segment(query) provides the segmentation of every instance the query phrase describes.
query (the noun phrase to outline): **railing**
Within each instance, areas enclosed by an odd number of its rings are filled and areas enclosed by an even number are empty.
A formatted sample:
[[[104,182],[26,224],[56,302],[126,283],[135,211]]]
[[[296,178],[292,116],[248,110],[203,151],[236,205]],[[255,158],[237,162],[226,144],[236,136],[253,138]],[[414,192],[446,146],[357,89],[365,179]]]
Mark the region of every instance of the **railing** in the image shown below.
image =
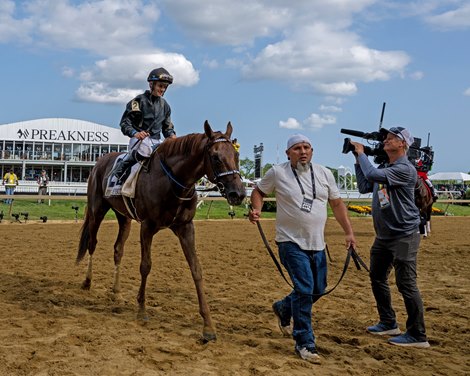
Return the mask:
[[[71,196],[82,195],[86,195],[87,191],[87,182],[79,183],[57,182],[50,182],[48,186],[48,195],[67,195]],[[18,184],[15,189],[15,195],[34,194],[38,192],[38,185],[36,181],[32,181],[20,180]],[[0,193],[5,193],[5,186],[1,184],[0,189]]]

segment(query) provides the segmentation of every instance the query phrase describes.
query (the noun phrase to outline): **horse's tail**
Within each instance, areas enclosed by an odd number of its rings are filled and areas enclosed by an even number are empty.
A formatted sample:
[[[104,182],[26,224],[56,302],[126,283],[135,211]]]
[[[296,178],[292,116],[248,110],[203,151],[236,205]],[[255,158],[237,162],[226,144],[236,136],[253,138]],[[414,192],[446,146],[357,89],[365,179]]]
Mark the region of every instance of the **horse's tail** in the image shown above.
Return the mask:
[[[88,214],[88,209],[86,209],[84,222],[83,224],[80,231],[80,238],[77,256],[76,260],[77,265],[84,257],[88,249],[89,245],[89,238],[90,240],[89,229],[90,217]]]

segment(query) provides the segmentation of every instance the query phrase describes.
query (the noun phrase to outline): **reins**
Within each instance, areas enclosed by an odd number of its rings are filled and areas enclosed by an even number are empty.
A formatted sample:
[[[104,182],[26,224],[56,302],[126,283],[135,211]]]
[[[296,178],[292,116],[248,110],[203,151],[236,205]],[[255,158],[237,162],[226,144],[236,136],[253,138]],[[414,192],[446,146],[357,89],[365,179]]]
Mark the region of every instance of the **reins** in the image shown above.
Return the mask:
[[[179,181],[173,173],[170,168],[163,160],[159,155],[159,158],[161,167],[166,176],[175,184],[177,188],[181,189],[183,191],[192,191],[191,196],[185,197],[180,197],[174,192],[176,197],[181,200],[192,200],[197,191],[211,191],[218,190],[225,198],[225,188],[223,184],[219,180],[220,178],[225,176],[230,175],[240,174],[239,170],[231,170],[218,172],[216,168],[214,168],[213,163],[210,157],[209,150],[213,145],[219,142],[231,142],[224,137],[220,137],[206,143],[204,150],[204,164],[206,164],[206,158],[209,157],[209,164],[211,168],[213,174],[216,181],[215,189],[211,188],[202,190],[200,189],[196,189],[194,185],[190,186],[186,186]]]
[[[368,272],[370,272],[367,266],[357,253],[355,249],[351,245],[348,249],[342,273],[337,283],[329,290],[325,292],[318,294],[302,294],[305,295],[319,297],[329,294],[336,289],[337,286],[339,285],[347,271],[351,258],[352,258],[358,271],[361,270],[361,266]],[[257,226],[264,244],[267,249],[277,268],[279,272],[288,285],[295,291],[295,287],[288,281],[283,272],[281,266],[276,257],[269,244],[259,221],[256,221]]]
[[[172,191],[179,200],[187,201],[192,200],[192,199],[196,193],[195,187],[193,186],[187,187],[182,184],[176,179],[171,171],[168,166],[164,163],[162,159],[160,157],[160,165],[162,169],[166,176],[180,188],[182,189],[182,191],[188,190],[192,190],[192,194],[190,196],[186,197],[182,197],[178,196],[174,190]]]

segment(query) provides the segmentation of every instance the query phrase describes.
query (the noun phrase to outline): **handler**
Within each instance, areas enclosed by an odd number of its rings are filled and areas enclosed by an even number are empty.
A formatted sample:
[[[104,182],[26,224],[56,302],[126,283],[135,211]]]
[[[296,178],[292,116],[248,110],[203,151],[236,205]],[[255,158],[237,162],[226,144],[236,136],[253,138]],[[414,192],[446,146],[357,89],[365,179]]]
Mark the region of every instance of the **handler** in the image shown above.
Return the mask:
[[[329,203],[337,220],[344,230],[346,249],[356,244],[355,239],[346,208],[342,200],[333,175],[330,170],[320,165],[311,163],[313,152],[310,140],[305,135],[295,134],[288,139],[286,152],[289,161],[272,167],[254,189],[251,196],[252,209],[249,214],[250,221],[254,223],[260,219],[263,199],[266,195],[275,192],[277,208],[276,221],[276,238],[281,262],[288,272],[295,289],[283,299],[274,303],[272,307],[284,335],[292,335],[295,341],[295,351],[302,359],[315,363],[320,363],[320,357],[317,351],[311,322],[312,316],[312,306],[326,289],[327,283],[327,264],[325,250],[324,230],[327,217],[327,203]],[[291,318],[293,319],[293,332],[290,326]]]
[[[372,334],[397,336],[388,340],[389,344],[425,348],[430,346],[427,340],[425,328],[423,304],[417,284],[417,255],[420,242],[420,235],[418,229],[420,221],[419,211],[415,204],[414,193],[417,177],[415,166],[407,159],[407,152],[414,140],[409,130],[402,127],[393,127],[388,130],[380,129],[387,136],[383,142],[389,161],[376,168],[371,164],[364,152],[364,146],[356,142],[350,142],[355,147],[356,163],[355,167],[359,193],[373,192],[372,213],[376,237],[371,249],[370,258],[370,278],[380,320],[378,324],[368,327],[367,331]],[[391,296],[388,279],[392,267],[394,267],[397,287],[403,297],[408,317],[406,324],[406,332],[401,334],[391,302]]]

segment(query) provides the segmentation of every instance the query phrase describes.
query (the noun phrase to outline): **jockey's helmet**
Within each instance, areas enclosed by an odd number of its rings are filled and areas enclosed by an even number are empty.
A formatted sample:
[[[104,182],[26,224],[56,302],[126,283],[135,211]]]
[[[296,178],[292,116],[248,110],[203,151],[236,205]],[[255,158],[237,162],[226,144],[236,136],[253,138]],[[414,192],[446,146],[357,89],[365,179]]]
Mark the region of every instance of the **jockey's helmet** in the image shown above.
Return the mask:
[[[151,71],[147,79],[148,82],[155,81],[164,82],[168,84],[172,84],[173,82],[173,76],[165,69],[161,67]]]

